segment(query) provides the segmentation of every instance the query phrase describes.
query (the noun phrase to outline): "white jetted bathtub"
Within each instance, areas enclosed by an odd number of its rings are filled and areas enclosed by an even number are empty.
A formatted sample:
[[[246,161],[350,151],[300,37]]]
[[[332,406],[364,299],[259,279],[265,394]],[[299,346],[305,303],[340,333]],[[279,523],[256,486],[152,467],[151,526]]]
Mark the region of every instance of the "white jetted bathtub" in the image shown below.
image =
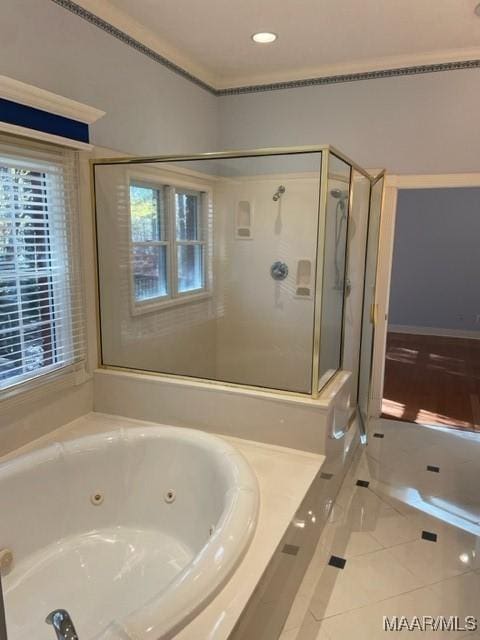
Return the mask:
[[[3,574],[8,640],[55,640],[55,630],[44,622],[48,613],[56,608],[69,611],[80,640],[157,640],[172,637],[207,604],[231,576],[249,545],[255,529],[259,503],[257,480],[243,456],[221,439],[198,431],[171,427],[154,426],[122,429],[59,443],[10,459],[0,464],[0,550],[7,549],[13,553],[13,564]]]

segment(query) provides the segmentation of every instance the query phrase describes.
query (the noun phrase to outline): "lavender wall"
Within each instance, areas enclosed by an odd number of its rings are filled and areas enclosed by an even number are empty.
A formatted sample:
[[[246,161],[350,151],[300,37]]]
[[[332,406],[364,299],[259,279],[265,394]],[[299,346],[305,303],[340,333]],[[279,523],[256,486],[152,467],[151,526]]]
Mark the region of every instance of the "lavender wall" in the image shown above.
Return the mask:
[[[392,78],[379,79],[224,97],[220,99],[220,141],[223,148],[242,148],[318,144],[332,144],[365,167],[373,169],[385,168],[391,173],[446,173],[478,171],[480,166],[480,136],[478,130],[478,106],[480,99],[480,68]]]
[[[390,324],[468,331],[480,331],[480,324],[475,321],[480,313],[480,188],[400,190],[397,209],[389,317]]]

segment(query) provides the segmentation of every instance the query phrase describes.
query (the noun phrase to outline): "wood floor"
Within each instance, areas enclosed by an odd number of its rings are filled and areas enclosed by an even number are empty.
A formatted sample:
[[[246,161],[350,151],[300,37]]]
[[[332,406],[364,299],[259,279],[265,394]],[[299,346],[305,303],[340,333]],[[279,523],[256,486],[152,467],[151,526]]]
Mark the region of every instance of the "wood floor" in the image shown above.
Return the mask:
[[[382,417],[418,423],[446,426],[467,430],[480,432],[480,340],[435,336],[389,333],[387,339],[384,393],[382,405]]]

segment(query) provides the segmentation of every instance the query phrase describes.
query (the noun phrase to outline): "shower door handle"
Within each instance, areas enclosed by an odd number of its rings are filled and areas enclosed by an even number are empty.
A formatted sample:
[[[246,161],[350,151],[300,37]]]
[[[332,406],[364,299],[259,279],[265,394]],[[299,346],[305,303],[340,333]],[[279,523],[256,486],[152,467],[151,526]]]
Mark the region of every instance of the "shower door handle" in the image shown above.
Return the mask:
[[[370,320],[371,324],[375,327],[377,324],[377,316],[378,304],[374,303],[372,303],[370,309]]]

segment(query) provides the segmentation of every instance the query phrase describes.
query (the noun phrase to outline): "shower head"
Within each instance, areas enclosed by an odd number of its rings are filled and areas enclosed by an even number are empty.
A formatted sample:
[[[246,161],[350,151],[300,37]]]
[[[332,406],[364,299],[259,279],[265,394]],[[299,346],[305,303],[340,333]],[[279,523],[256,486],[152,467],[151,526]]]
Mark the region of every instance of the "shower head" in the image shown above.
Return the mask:
[[[285,186],[281,185],[280,185],[277,190],[274,194],[272,198],[274,202],[278,201],[285,192],[286,190]]]
[[[348,197],[348,193],[347,191],[343,191],[339,189],[331,189],[330,194],[333,198],[341,200],[346,200]]]

